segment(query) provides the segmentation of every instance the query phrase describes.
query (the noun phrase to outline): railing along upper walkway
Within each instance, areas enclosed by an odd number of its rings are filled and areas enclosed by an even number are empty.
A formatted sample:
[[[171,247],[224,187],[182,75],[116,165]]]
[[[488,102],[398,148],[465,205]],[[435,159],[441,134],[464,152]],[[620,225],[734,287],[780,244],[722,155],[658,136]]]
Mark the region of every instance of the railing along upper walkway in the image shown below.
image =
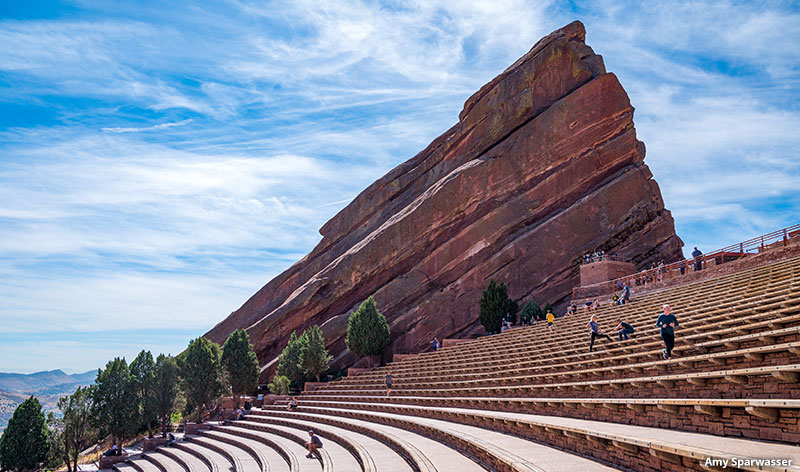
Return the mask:
[[[774,248],[788,245],[789,241],[796,238],[800,238],[800,223],[775,231],[695,257],[689,258],[608,281],[586,286],[574,288],[572,298],[576,300],[601,297],[621,291],[626,284],[631,288],[638,287],[679,277],[702,270],[709,265],[719,265]],[[599,256],[608,259],[612,256]]]

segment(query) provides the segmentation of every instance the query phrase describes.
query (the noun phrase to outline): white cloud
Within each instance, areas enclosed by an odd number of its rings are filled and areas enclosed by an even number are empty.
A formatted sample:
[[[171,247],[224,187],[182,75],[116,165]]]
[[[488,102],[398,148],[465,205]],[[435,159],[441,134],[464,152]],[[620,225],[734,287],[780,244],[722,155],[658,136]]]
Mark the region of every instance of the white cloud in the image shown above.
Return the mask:
[[[524,53],[542,36],[576,18],[562,3],[513,0],[490,2],[407,1],[383,4],[353,0],[331,3],[306,0],[280,5],[238,1],[184,10],[83,1],[99,20],[0,21],[0,70],[15,86],[3,90],[4,100],[53,109],[57,125],[0,130],[0,256],[10,261],[0,277],[13,282],[0,286],[0,321],[19,332],[42,330],[91,330],[93,326],[127,329],[132,320],[168,330],[209,327],[234,309],[267,280],[304,255],[320,239],[316,229],[371,182],[417,152],[454,123],[465,99]],[[589,44],[601,55],[631,95],[639,137],[647,144],[648,162],[676,219],[680,235],[709,249],[773,229],[800,215],[798,187],[798,67],[795,56],[800,24],[797,11],[782,6],[723,2],[649,2],[633,6],[605,0],[580,6]]]
[[[185,125],[192,122],[192,119],[187,119],[176,122],[169,123],[165,123],[144,127],[122,127],[102,128],[102,131],[108,132],[121,133],[141,132],[167,129],[172,127]]]

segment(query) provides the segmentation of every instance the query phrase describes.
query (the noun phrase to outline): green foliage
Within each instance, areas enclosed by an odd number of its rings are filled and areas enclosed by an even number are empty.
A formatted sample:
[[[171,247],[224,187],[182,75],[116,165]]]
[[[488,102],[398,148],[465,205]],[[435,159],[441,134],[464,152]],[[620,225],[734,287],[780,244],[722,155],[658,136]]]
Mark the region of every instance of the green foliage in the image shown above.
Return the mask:
[[[48,441],[49,447],[45,459],[42,466],[47,469],[57,469],[64,465],[65,449],[60,437],[63,430],[63,423],[60,418],[56,416],[53,412],[48,412],[46,419],[46,424],[48,432]],[[74,472],[70,469],[71,464],[67,463],[69,472]]]
[[[268,385],[270,392],[277,395],[288,395],[290,388],[290,381],[288,377],[280,375],[276,375],[273,379]]]
[[[315,325],[305,331],[301,337],[305,340],[301,342],[302,348],[300,365],[305,375],[310,378],[316,378],[319,383],[320,375],[328,370],[330,361],[334,358],[328,352],[325,345],[325,340],[319,325]]]
[[[130,365],[130,370],[134,383],[139,409],[139,427],[147,427],[148,437],[152,437],[152,424],[158,417],[157,407],[155,393],[155,364],[152,354],[148,351],[142,350]]]
[[[155,407],[157,416],[160,422],[162,437],[166,437],[166,433],[167,425],[171,423],[172,415],[178,410],[179,392],[179,370],[177,362],[172,356],[166,356],[162,353],[156,358],[154,377],[155,377],[154,390]]]
[[[138,425],[138,407],[135,383],[125,359],[116,358],[108,362],[104,370],[99,369],[92,395],[95,413],[94,418],[95,423],[103,433],[110,434],[116,444],[121,445],[124,440],[136,432]]]
[[[179,358],[179,365],[183,388],[189,404],[197,408],[198,422],[202,422],[202,413],[215,400],[224,394],[226,390],[221,360],[221,347],[203,336],[191,341],[187,349]]]
[[[58,429],[55,437],[59,445],[58,450],[67,466],[69,472],[76,472],[77,468],[79,453],[97,441],[99,434],[98,429],[93,425],[92,416],[94,410],[93,393],[93,387],[79,387],[71,396],[59,398],[58,406],[62,413],[61,420],[49,419],[53,429]]]
[[[543,312],[545,316],[547,312],[553,312],[553,309],[550,303],[548,302],[546,302]]]
[[[504,317],[512,316],[512,323],[516,321],[516,313],[518,310],[518,304],[513,300],[508,297],[507,289],[506,285],[502,282],[498,285],[492,278],[487,288],[483,293],[480,303],[479,321],[485,328],[488,333],[495,333],[500,331],[502,323]]]
[[[48,440],[49,436],[45,418],[40,402],[35,397],[31,396],[17,407],[0,439],[0,469],[21,471],[27,469],[31,470],[46,459],[49,448]]]
[[[247,332],[242,328],[231,333],[224,344],[221,358],[223,367],[226,369],[232,393],[237,397],[237,407],[238,405],[238,397],[254,391],[257,387],[260,370],[258,360],[248,336]]]
[[[304,348],[305,339],[301,337],[297,337],[295,332],[292,332],[286,346],[280,355],[278,359],[277,375],[287,377],[290,381],[292,386],[299,388],[305,380],[305,376],[301,366],[302,355]]]
[[[354,313],[349,317],[346,341],[347,348],[355,355],[361,357],[381,354],[390,342],[390,331],[385,316],[378,312],[374,299],[371,295],[366,301],[362,303]]]
[[[520,317],[523,322],[528,323],[532,320],[538,320],[543,319],[543,313],[541,307],[535,302],[531,300],[524,306],[521,312]]]

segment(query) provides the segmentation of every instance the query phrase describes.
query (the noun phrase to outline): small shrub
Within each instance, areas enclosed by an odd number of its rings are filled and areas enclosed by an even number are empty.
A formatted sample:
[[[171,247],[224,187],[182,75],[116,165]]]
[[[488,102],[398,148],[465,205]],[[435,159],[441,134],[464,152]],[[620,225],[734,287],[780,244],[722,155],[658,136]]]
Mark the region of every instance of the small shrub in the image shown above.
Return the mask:
[[[288,395],[290,388],[290,381],[288,377],[281,375],[276,375],[273,379],[268,385],[269,391],[274,394],[279,395]]]

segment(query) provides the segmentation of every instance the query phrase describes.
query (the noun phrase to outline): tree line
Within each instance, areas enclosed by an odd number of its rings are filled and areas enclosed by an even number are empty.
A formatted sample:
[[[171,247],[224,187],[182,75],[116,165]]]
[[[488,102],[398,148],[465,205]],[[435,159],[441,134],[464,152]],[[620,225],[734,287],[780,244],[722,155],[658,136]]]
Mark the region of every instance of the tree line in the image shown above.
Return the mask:
[[[489,334],[501,332],[503,321],[507,320],[516,325],[519,304],[508,296],[508,289],[504,282],[497,283],[493,278],[484,292],[480,300],[479,321]],[[552,305],[547,301],[543,310],[535,301],[531,300],[520,311],[520,321],[524,324],[528,324],[532,321],[545,319],[546,313],[552,311]]]
[[[150,352],[144,350],[129,364],[122,358],[115,358],[98,371],[94,384],[79,388],[70,396],[59,399],[58,406],[62,416],[44,415],[40,402],[32,396],[17,408],[0,440],[0,470],[30,471],[40,464],[50,468],[66,464],[69,472],[76,472],[79,452],[107,437],[120,448],[125,440],[142,433],[151,438],[158,429],[164,437],[176,417],[187,417],[195,412],[197,422],[203,422],[202,413],[223,395],[232,394],[238,407],[240,397],[256,390],[260,372],[258,360],[246,330],[235,330],[221,346],[203,337],[192,340],[185,351],[176,357],[160,354],[155,360]],[[274,393],[287,395],[292,388],[300,389],[309,378],[318,380],[326,372],[333,357],[327,351],[322,330],[315,324],[298,336],[293,332],[279,357],[276,373],[268,387]],[[356,356],[370,358],[382,354],[392,339],[386,317],[379,312],[371,295],[349,317],[345,346]],[[491,280],[480,301],[479,320],[489,333],[499,332],[505,318],[515,324],[519,305],[508,296],[506,284]],[[543,309],[530,300],[520,314],[523,322],[542,318],[551,308],[548,302]]]
[[[325,347],[325,340],[319,326],[315,325],[304,331],[298,338],[296,332],[292,332],[286,346],[279,356],[276,373],[269,385],[270,392],[277,394],[287,394],[293,388],[300,389],[307,380],[312,379],[319,381],[321,374],[327,371],[332,358]],[[390,343],[390,331],[385,316],[378,311],[374,298],[370,296],[349,316],[346,343],[347,349],[360,358],[380,355]]]
[[[99,370],[93,385],[78,388],[71,396],[60,398],[58,405],[61,415],[44,415],[40,401],[32,396],[18,406],[0,439],[0,469],[12,471],[33,470],[40,464],[50,469],[66,465],[68,472],[76,472],[80,452],[107,438],[119,447],[128,439],[144,433],[151,438],[159,430],[164,437],[175,419],[197,412],[197,422],[202,422],[202,413],[221,396],[232,393],[238,403],[241,396],[255,391],[260,373],[258,361],[246,331],[238,329],[230,335],[222,347],[203,337],[192,340],[185,351],[176,357],[160,354],[154,359],[149,351],[142,350],[129,365],[124,358],[115,358]]]

